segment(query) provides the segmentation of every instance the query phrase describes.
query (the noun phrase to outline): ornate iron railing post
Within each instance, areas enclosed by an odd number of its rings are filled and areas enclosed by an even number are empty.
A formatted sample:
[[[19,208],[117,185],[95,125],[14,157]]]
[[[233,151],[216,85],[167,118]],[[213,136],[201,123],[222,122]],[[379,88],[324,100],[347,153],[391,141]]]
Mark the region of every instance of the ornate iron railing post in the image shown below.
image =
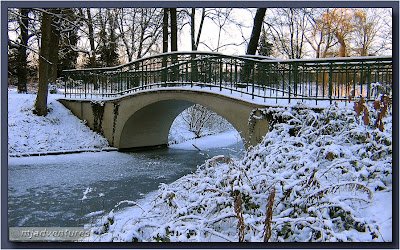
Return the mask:
[[[296,62],[294,62],[293,67],[294,67],[293,70],[293,77],[294,85],[293,83],[294,87],[294,96],[297,96],[298,92],[298,88],[297,84],[298,78],[298,63]]]
[[[370,94],[371,89],[370,91],[371,87],[371,73],[370,66],[368,63],[367,68],[367,99],[370,99],[370,95],[371,93]]]
[[[222,91],[222,87],[223,75],[223,67],[222,58],[219,58],[219,83],[220,91]]]
[[[251,96],[252,94],[252,99],[254,99],[255,82],[255,64],[256,63],[252,62],[252,91]]]
[[[333,75],[332,62],[330,62],[329,65],[329,100],[331,105],[332,103],[332,94],[333,86],[332,88],[333,80]]]

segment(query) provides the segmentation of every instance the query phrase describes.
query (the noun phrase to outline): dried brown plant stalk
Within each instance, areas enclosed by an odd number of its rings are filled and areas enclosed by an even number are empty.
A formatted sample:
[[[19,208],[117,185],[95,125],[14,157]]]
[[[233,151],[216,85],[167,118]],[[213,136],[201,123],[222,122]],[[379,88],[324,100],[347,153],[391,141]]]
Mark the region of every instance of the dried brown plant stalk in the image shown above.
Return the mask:
[[[243,215],[242,201],[239,192],[239,194],[236,195],[234,201],[234,210],[236,214],[237,220],[238,218],[238,228],[239,238],[239,242],[244,242],[245,231],[245,227]]]
[[[375,123],[375,128],[380,128],[378,129],[382,132],[384,131],[384,127],[383,118],[387,115],[390,99],[387,95],[382,95],[380,100],[375,100],[373,104],[373,108],[378,112],[378,116]],[[356,112],[358,118],[362,113],[364,114],[362,118],[366,126],[369,125],[370,121],[370,113],[367,106],[365,101],[361,95],[359,101],[355,101],[354,105],[354,109]]]
[[[266,208],[266,216],[264,224],[264,242],[268,242],[272,234],[271,227],[273,211],[274,200],[275,196],[275,187],[273,187],[271,193],[268,198]]]

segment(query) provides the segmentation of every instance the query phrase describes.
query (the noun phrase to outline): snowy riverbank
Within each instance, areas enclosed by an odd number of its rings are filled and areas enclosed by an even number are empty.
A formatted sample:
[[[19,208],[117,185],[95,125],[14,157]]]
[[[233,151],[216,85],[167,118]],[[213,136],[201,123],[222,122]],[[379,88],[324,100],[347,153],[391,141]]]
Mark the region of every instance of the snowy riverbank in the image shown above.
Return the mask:
[[[51,110],[46,117],[37,116],[32,113],[32,111],[36,95],[32,94],[18,94],[15,89],[8,90],[8,152],[10,156],[14,156],[30,154],[36,154],[48,152],[83,151],[97,151],[108,147],[108,141],[98,134],[92,131],[60,103],[55,100],[61,97],[61,95],[51,94],[48,97],[48,108]]]
[[[48,108],[51,110],[46,117],[35,116],[32,112],[33,106],[35,101],[36,95],[32,94],[18,94],[14,88],[10,88],[8,92],[8,150],[9,156],[20,156],[73,153],[80,152],[89,152],[108,151],[113,149],[109,147],[107,140],[103,137],[89,129],[84,123],[76,117],[60,103],[55,100],[58,98],[63,98],[63,95],[49,94],[48,99]],[[171,128],[170,135],[171,139],[176,143],[170,146],[172,148],[188,150],[197,150],[192,146],[197,144],[200,149],[205,150],[209,148],[223,147],[239,143],[240,139],[239,134],[231,128],[222,127],[218,132],[225,131],[217,136],[207,136],[197,139],[192,139],[196,136],[188,130],[187,125],[178,117]]]
[[[384,119],[385,132],[365,126],[361,120],[356,118],[354,110],[331,107],[320,114],[309,111],[299,112],[290,108],[281,110],[283,122],[277,123],[260,144],[253,148],[240,161],[221,156],[209,160],[193,174],[185,176],[170,185],[161,185],[158,191],[139,201],[123,201],[119,204],[129,204],[131,207],[118,211],[118,205],[97,224],[89,241],[155,241],[164,242],[189,241],[193,242],[236,241],[263,241],[267,238],[271,242],[392,242],[392,135],[391,116]]]

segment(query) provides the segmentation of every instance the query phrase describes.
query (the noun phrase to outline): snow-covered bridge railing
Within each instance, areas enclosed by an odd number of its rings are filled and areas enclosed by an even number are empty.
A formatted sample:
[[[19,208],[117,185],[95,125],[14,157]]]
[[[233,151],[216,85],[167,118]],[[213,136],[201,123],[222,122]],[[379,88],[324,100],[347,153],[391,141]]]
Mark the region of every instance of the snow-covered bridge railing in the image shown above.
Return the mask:
[[[200,52],[177,52],[173,53],[166,53],[139,59],[126,64],[114,67],[72,70],[63,70],[65,97],[86,98],[86,99],[116,97],[147,89],[170,87],[187,87],[208,88],[218,91],[229,91],[248,95],[252,98],[274,99],[301,100],[313,100],[317,102],[322,100],[337,101],[347,100],[349,96],[362,96],[368,100],[372,99],[378,94],[382,93],[387,94],[391,92],[392,84],[392,57],[365,57],[281,60],[258,56],[231,56],[218,53]]]

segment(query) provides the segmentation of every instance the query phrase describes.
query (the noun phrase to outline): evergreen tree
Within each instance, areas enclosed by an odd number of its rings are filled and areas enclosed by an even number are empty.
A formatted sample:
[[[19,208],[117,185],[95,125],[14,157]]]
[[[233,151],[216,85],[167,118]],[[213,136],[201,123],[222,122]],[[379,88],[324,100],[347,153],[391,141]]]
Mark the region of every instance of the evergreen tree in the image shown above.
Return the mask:
[[[119,64],[119,56],[117,50],[117,37],[115,32],[116,28],[116,24],[114,14],[108,9],[106,9],[106,20],[101,20],[100,24],[101,28],[100,33],[99,31],[100,43],[98,48],[98,52],[100,55],[100,64],[105,67],[114,66]]]
[[[264,56],[272,56],[273,44],[269,42],[266,33],[264,29],[263,30],[260,39],[258,50],[258,54]]]
[[[59,57],[57,65],[57,72],[60,77],[62,70],[75,68],[77,63],[78,53],[76,50],[78,40],[79,40],[78,34],[78,30],[77,26],[72,26],[71,23],[79,18],[76,13],[74,9],[70,8],[66,9],[63,9],[63,17],[61,25],[65,31],[62,33],[60,38]]]

